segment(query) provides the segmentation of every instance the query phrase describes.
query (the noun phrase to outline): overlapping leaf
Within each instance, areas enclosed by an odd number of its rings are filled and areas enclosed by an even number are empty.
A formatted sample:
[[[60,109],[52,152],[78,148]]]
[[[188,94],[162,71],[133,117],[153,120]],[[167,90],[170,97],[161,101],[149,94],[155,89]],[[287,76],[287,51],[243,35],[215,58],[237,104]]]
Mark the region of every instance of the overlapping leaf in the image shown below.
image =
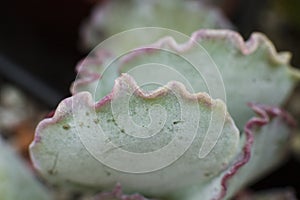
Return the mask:
[[[90,93],[85,92],[77,94],[63,101],[57,109],[53,118],[43,120],[38,126],[35,140],[30,148],[32,159],[37,169],[46,177],[53,182],[59,184],[68,184],[110,191],[118,181],[122,185],[126,193],[138,192],[151,197],[167,196],[176,191],[195,185],[201,185],[211,180],[224,170],[230,166],[238,152],[239,134],[222,101],[212,99],[204,93],[192,94],[188,93],[181,83],[172,82],[156,91],[149,93],[140,90],[132,79],[126,74],[117,79],[113,91],[105,98],[95,104]],[[205,158],[199,158],[199,151],[209,128],[212,115],[216,117],[211,131],[222,131],[215,146]],[[150,170],[144,173],[129,173],[113,169],[105,165],[107,160],[112,160],[113,164],[129,165],[129,170],[138,171],[140,166]],[[131,152],[136,152],[135,157],[142,157],[143,162],[139,162],[119,152],[120,149]],[[155,166],[173,157],[175,155],[174,163],[161,168]],[[216,128],[221,124],[221,130]],[[210,135],[205,139],[210,141]],[[153,159],[150,163],[149,159]]]
[[[152,69],[151,68],[146,72],[132,74],[130,71],[133,67],[149,63],[158,63],[162,65],[170,66],[179,72],[191,86],[193,92],[210,92],[208,89],[213,81],[207,84],[207,80],[219,80],[218,73],[215,73],[215,69],[219,70],[226,92],[226,103],[230,112],[239,128],[241,129],[252,115],[251,110],[245,105],[249,102],[254,102],[278,106],[284,102],[300,78],[300,73],[296,69],[292,69],[290,65],[290,54],[285,52],[281,53],[277,53],[272,43],[262,34],[258,33],[254,33],[247,42],[244,42],[240,35],[236,32],[224,30],[201,30],[194,33],[189,41],[182,44],[178,44],[171,38],[164,38],[152,45],[139,49],[135,50],[129,55],[123,57],[119,61],[108,66],[108,61],[111,61],[115,55],[112,53],[108,55],[89,59],[78,66],[80,79],[76,80],[72,89],[73,94],[82,91],[87,91],[91,92],[96,100],[101,99],[110,92],[113,86],[113,82],[120,74],[120,72],[127,72],[133,76],[136,80],[141,80],[146,79]],[[160,71],[160,76],[164,77],[169,77],[169,72]],[[216,81],[212,87],[217,88],[222,86],[220,81]],[[100,76],[105,70],[105,73],[101,79]],[[94,59],[99,62],[93,62]],[[164,81],[170,81],[168,78]],[[209,55],[211,59],[207,59]]]
[[[290,129],[291,119],[280,109],[252,104],[252,109],[259,114],[259,118],[253,118],[246,124],[245,133],[240,140],[236,127],[224,108],[224,103],[210,99],[206,94],[189,94],[181,84],[173,82],[162,88],[150,93],[141,91],[128,75],[124,75],[117,79],[113,91],[105,98],[95,104],[92,99],[91,94],[86,92],[79,93],[61,103],[53,118],[47,119],[41,122],[37,130],[35,142],[31,146],[31,155],[37,169],[46,177],[54,183],[71,185],[82,188],[86,187],[110,191],[116,183],[121,183],[126,193],[140,193],[151,198],[162,198],[167,197],[173,200],[196,200],[200,198],[205,200],[229,198],[247,184],[278,165],[284,157],[286,153]],[[128,163],[127,157],[119,156],[117,152],[120,148],[133,152],[146,152],[153,151],[167,144],[169,140],[177,134],[190,137],[194,129],[197,133],[189,149],[171,165],[153,172],[136,174],[119,171],[106,166],[103,162],[107,158],[111,157],[119,163]],[[226,119],[222,133],[216,145],[206,158],[199,159],[199,151],[209,125],[212,110],[220,116],[225,115]],[[152,135],[151,131],[159,127],[159,134],[147,142],[127,135],[128,134],[144,136],[142,132],[134,133],[134,129],[128,118],[145,127],[151,122],[150,127],[143,129],[148,131],[148,136]],[[154,106],[159,104],[164,107],[168,114],[164,126],[160,128],[161,117],[165,114]],[[177,118],[180,112],[179,105],[184,107],[188,115],[182,114],[181,118]],[[108,135],[105,141],[98,140],[103,132]],[[116,142],[116,146],[105,149],[110,141]],[[199,128],[195,129],[195,125],[193,121],[198,118]],[[123,198],[102,195],[103,198]],[[129,114],[126,119],[123,106]],[[127,108],[124,99],[130,103]],[[130,167],[140,166],[136,163]],[[179,146],[175,151],[181,151]]]
[[[184,1],[186,0],[163,0],[165,1],[155,0],[148,1],[146,0],[131,0],[127,1],[119,0],[110,0],[103,4],[99,5],[94,11],[90,19],[86,22],[82,28],[82,39],[85,46],[90,49],[93,48],[103,40],[110,36],[133,28],[148,27],[162,27],[178,31],[185,34],[190,35],[192,32],[201,28],[228,28],[232,27],[222,14],[215,8],[202,4],[198,1],[192,0]],[[149,37],[153,37],[153,35],[149,35]],[[122,41],[125,43],[129,41]]]

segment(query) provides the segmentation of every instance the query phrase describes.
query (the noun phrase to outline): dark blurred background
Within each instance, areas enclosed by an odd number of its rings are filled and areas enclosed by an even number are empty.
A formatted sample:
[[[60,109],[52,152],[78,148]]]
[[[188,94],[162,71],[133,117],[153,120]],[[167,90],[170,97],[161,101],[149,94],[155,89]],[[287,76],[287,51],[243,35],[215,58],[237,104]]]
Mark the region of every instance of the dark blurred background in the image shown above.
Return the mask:
[[[53,109],[62,98],[69,96],[69,88],[76,75],[74,70],[75,64],[86,54],[79,49],[79,28],[84,19],[88,17],[93,6],[101,1],[83,0],[28,0],[26,1],[14,0],[0,2],[0,85],[8,82],[15,85],[25,92],[29,94],[47,109]],[[295,66],[300,66],[300,0],[295,0],[217,0],[213,2],[221,8],[227,16],[234,24],[239,32],[247,39],[252,31],[260,31],[266,33],[270,39],[274,42],[278,50],[288,50],[293,52],[293,57],[292,64]],[[290,161],[270,176],[252,187],[257,190],[290,186],[296,189],[300,195],[300,174],[299,176],[300,164],[295,159],[291,159]],[[23,76],[26,82],[34,81],[30,84],[24,83]]]
[[[85,1],[64,0],[54,1],[47,0],[43,1],[34,0],[24,1],[13,0],[11,1],[2,1],[0,5],[0,55],[6,59],[24,69],[36,78],[40,79],[44,83],[48,86],[53,88],[61,97],[69,95],[69,86],[75,76],[74,69],[76,62],[84,55],[79,51],[78,44],[78,37],[79,27],[83,19],[87,17],[92,6],[91,2]],[[52,106],[52,102],[44,104]]]

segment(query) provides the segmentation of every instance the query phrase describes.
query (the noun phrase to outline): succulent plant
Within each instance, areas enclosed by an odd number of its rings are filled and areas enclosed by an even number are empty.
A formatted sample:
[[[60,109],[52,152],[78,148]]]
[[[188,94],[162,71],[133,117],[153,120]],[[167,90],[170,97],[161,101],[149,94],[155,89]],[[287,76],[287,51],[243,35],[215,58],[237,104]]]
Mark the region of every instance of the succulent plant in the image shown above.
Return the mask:
[[[105,37],[124,31],[104,41],[92,51],[91,55],[79,63],[76,69],[78,76],[71,87],[72,96],[61,102],[52,116],[41,121],[36,130],[35,138],[30,147],[31,158],[34,166],[41,175],[52,184],[84,193],[96,195],[88,199],[103,200],[212,200],[231,199],[247,186],[271,171],[283,162],[289,153],[291,132],[295,124],[293,118],[281,107],[300,79],[300,72],[290,66],[290,53],[284,52],[279,53],[265,35],[255,32],[246,42],[236,31],[207,29],[199,28],[228,28],[233,27],[210,9],[196,1],[168,0],[138,1],[134,0],[126,1],[111,0],[99,7],[83,30],[84,42],[88,48],[94,47]],[[142,28],[126,31],[130,28],[137,28],[142,26],[158,26],[170,29],[150,28]],[[292,199],[293,195],[280,194],[273,197]],[[250,195],[246,198],[269,198],[269,196]]]
[[[77,68],[79,76],[71,88],[73,96],[62,101],[56,110],[53,117],[43,120],[37,128],[35,139],[30,148],[32,160],[37,170],[52,183],[80,190],[105,191],[96,198],[101,199],[169,199],[173,200],[224,199],[230,198],[247,185],[267,173],[283,161],[287,154],[291,129],[294,125],[292,118],[284,111],[280,107],[299,79],[299,72],[289,65],[290,54],[286,53],[277,53],[273,45],[264,35],[256,33],[246,43],[236,32],[225,30],[199,30],[193,34],[190,41],[180,44],[170,37],[164,38],[153,44],[134,49],[133,53],[120,58],[118,62],[110,62],[115,55],[112,48],[109,52],[99,50],[93,57],[81,62]],[[227,101],[211,97],[203,79],[190,70],[188,63],[169,56],[169,52],[191,60],[195,57],[204,60],[200,65],[212,69],[214,63],[219,69],[226,91]],[[183,81],[166,79],[167,83],[163,86],[147,88],[139,85],[137,80],[147,79],[150,71],[132,71],[132,67],[151,62],[155,62],[172,67],[184,75],[191,87]],[[209,63],[195,47],[195,41],[203,46],[214,62]],[[140,193],[137,195],[122,195],[120,185],[125,193]],[[168,72],[158,71],[162,77],[168,77]],[[211,79],[217,75],[207,73]],[[114,192],[106,193],[116,186]],[[106,68],[109,62],[111,68]]]

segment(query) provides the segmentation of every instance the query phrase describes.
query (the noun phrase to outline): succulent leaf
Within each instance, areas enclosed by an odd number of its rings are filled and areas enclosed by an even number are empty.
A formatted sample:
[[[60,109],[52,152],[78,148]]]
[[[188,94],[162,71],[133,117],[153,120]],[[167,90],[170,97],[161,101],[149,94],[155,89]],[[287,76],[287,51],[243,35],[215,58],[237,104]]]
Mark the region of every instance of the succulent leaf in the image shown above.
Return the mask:
[[[191,86],[193,92],[209,92],[205,80],[215,80],[219,77],[216,72],[212,71],[216,66],[219,71],[225,87],[226,93],[226,101],[229,110],[238,127],[241,129],[252,115],[251,109],[245,106],[248,102],[255,102],[269,105],[280,106],[286,99],[293,89],[295,84],[300,80],[300,72],[290,66],[290,54],[285,52],[281,53],[277,53],[272,43],[262,33],[254,33],[247,42],[244,42],[241,36],[237,33],[233,31],[223,30],[199,30],[193,34],[190,40],[185,43],[179,44],[173,39],[168,37],[160,40],[154,44],[139,49],[135,49],[133,53],[125,56],[112,66],[107,67],[107,62],[111,60],[114,54],[107,54],[97,58],[88,58],[84,65],[78,65],[78,70],[80,78],[74,82],[72,89],[73,94],[83,91],[88,91],[94,94],[94,98],[98,100],[106,96],[113,86],[113,81],[123,72],[128,73],[137,80],[145,80],[152,70],[149,66],[149,72],[136,73],[134,74],[129,71],[134,67],[147,63],[155,62],[167,66],[171,66],[180,73]],[[161,77],[166,77],[170,76],[168,72],[160,71]],[[189,63],[192,59],[200,62],[200,64]],[[182,80],[176,80],[183,83],[187,87],[189,86]],[[104,70],[106,73],[101,79],[100,77]],[[200,71],[205,77],[200,77]],[[212,59],[206,59],[209,55]],[[214,84],[222,84],[223,83],[217,82]],[[200,44],[204,49],[199,48]],[[193,64],[194,69],[190,69]],[[165,81],[170,81],[167,77]],[[216,85],[215,88],[221,87]],[[182,57],[186,59],[177,58]]]
[[[249,105],[259,116],[251,118],[247,123],[245,127],[245,132],[242,136],[240,144],[240,154],[236,158],[235,162],[217,177],[205,186],[199,189],[199,186],[191,187],[183,193],[175,193],[173,199],[197,200],[198,199],[211,199],[215,200],[232,198],[235,194],[246,186],[272,170],[284,160],[288,150],[288,142],[291,132],[291,128],[295,125],[293,119],[285,112],[275,107],[253,104]]]
[[[117,184],[113,191],[111,192],[104,192],[100,194],[95,197],[94,196],[94,200],[150,200],[144,197],[139,194],[127,195],[123,194],[123,192],[120,184]],[[153,198],[152,200],[154,200]]]
[[[82,188],[87,187],[109,191],[117,183],[121,183],[127,193],[137,192],[153,197],[168,197],[175,200],[185,199],[189,200],[204,199],[220,199],[232,197],[239,190],[247,184],[278,165],[283,159],[287,149],[291,120],[286,113],[276,108],[253,104],[251,104],[251,108],[260,115],[251,119],[245,126],[245,132],[240,141],[238,132],[226,111],[224,103],[218,100],[213,100],[206,94],[191,94],[187,92],[183,85],[177,82],[172,82],[163,87],[151,92],[142,91],[129,75],[123,74],[116,82],[112,92],[98,103],[94,103],[90,93],[85,92],[79,93],[63,101],[59,106],[53,118],[46,119],[39,124],[36,134],[36,139],[31,146],[31,156],[36,168],[48,179],[57,184],[67,184]],[[129,157],[120,154],[117,150],[121,148],[133,152],[149,152],[166,145],[175,133],[190,137],[195,127],[192,119],[196,119],[199,114],[199,128],[193,142],[183,155],[177,154],[178,159],[172,165],[147,173],[131,173],[118,170],[110,167],[103,163],[107,157],[112,158],[118,166],[128,165],[133,171],[144,165],[134,160],[127,161]],[[223,131],[216,145],[206,158],[199,159],[199,150],[207,130],[212,110],[221,115],[225,115],[226,119]],[[179,101],[189,115],[178,117],[178,97],[182,97]],[[160,131],[156,141],[155,139],[146,142],[142,140],[153,135],[152,131],[156,132],[157,124]],[[158,126],[163,121],[161,116],[166,116],[162,110],[156,108],[158,104],[164,107],[168,114],[163,127]],[[101,130],[108,134],[106,140],[102,141],[96,138],[101,138]],[[131,124],[128,118],[140,124],[138,126]],[[106,146],[111,141],[115,142],[117,146]],[[126,118],[123,108],[130,113]],[[133,102],[133,107],[123,102]],[[150,122],[150,126],[145,129],[140,127],[147,126]],[[258,172],[257,167],[263,164]],[[175,151],[180,151],[178,145]],[[136,164],[130,166],[130,161]],[[144,110],[150,110],[150,114]],[[196,112],[198,106],[199,113]]]
[[[182,0],[163,0],[165,1],[155,0],[148,1],[146,0],[131,0],[127,1],[117,0],[110,0],[96,8],[92,14],[91,18],[82,26],[82,39],[85,46],[90,49],[96,46],[105,38],[123,31],[130,29],[144,27],[162,27],[178,31],[185,34],[190,35],[192,32],[201,28],[231,28],[232,26],[225,18],[218,9],[201,3],[201,2],[193,0],[186,1]]]
[[[0,200],[18,200],[29,199],[50,200],[51,197],[47,190],[37,181],[27,167],[10,147],[0,138]]]
[[[125,74],[116,80],[114,88],[110,94],[95,104],[90,93],[86,92],[79,93],[63,101],[58,107],[53,117],[42,121],[37,128],[36,137],[30,148],[32,160],[39,172],[54,183],[89,187],[109,191],[117,182],[121,183],[126,193],[138,192],[153,197],[167,196],[176,191],[196,184],[200,185],[210,181],[230,165],[238,153],[239,137],[238,131],[226,110],[225,104],[219,100],[213,100],[205,93],[191,94],[187,92],[183,85],[177,82],[171,82],[163,87],[151,92],[141,91],[131,77]],[[216,117],[211,131],[220,131],[216,128],[219,124],[223,128],[220,137],[211,152],[204,158],[199,159],[199,151],[208,130],[212,115]],[[163,163],[170,158],[175,160],[173,164],[162,167],[155,165]],[[121,149],[135,153],[133,158],[119,151]],[[123,172],[113,167],[107,167],[110,165],[124,167]],[[136,173],[127,173],[138,170],[143,167],[147,170]],[[102,130],[107,138],[101,136]],[[123,103],[128,101],[129,105]],[[207,140],[211,139],[209,134]],[[111,145],[111,141],[116,145]]]
[[[249,104],[253,111],[257,113],[260,117],[255,117],[248,121],[245,127],[245,133],[258,128],[253,134],[253,142],[251,150],[251,157],[248,163],[244,165],[228,183],[228,188],[227,197],[232,196],[241,189],[247,185],[261,178],[272,171],[282,163],[286,159],[289,152],[289,141],[291,137],[292,129],[295,125],[295,122],[288,113],[276,107],[268,106],[257,104]],[[244,136],[248,134],[242,135]]]

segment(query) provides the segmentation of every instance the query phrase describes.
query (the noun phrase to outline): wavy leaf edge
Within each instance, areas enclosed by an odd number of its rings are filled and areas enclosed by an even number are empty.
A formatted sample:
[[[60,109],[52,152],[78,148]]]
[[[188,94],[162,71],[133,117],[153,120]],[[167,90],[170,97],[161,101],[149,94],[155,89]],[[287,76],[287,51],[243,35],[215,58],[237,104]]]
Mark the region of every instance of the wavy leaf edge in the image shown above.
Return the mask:
[[[35,136],[34,140],[30,146],[31,149],[37,141],[37,143],[41,141],[41,137],[39,133],[48,126],[55,124],[64,119],[68,115],[72,113],[72,109],[73,99],[77,98],[87,103],[87,105],[96,110],[99,109],[111,101],[115,93],[116,93],[122,90],[121,84],[124,80],[129,86],[129,87],[133,88],[137,96],[146,99],[153,99],[157,97],[161,96],[165,94],[170,90],[174,90],[178,91],[180,95],[184,98],[192,100],[197,100],[202,102],[207,106],[213,106],[217,104],[226,107],[225,103],[221,100],[217,99],[215,100],[210,97],[207,93],[199,93],[193,94],[188,91],[182,83],[176,81],[172,81],[162,87],[160,87],[153,91],[148,92],[141,89],[130,75],[123,73],[120,77],[115,80],[114,86],[110,94],[107,95],[103,98],[97,102],[94,102],[91,93],[85,91],[76,94],[72,96],[61,101],[54,112],[50,113],[49,118],[46,118],[39,123],[37,127],[35,132]],[[230,118],[229,113],[227,111],[225,119]]]
[[[258,116],[252,117],[246,124],[244,128],[245,138],[246,136],[246,141],[241,155],[237,162],[232,165],[232,166],[223,177],[221,181],[221,190],[218,196],[213,200],[222,200],[226,196],[228,185],[230,180],[238,171],[242,167],[250,161],[251,157],[251,152],[254,140],[254,133],[253,129],[258,127],[262,127],[266,125],[270,122],[272,117],[278,117],[282,118],[282,120],[286,122],[288,126],[292,127],[296,127],[296,122],[291,115],[290,115],[284,110],[280,108],[272,106],[265,105],[254,103],[249,103],[248,105]]]
[[[221,189],[214,200],[220,200],[226,197],[228,185],[230,180],[238,171],[242,167],[251,159],[251,150],[254,138],[254,133],[253,129],[255,128],[264,126],[270,122],[272,117],[279,116],[290,126],[295,126],[295,121],[288,113],[278,107],[249,103],[250,108],[258,115],[258,117],[254,117],[249,120],[245,126],[244,129],[246,140],[242,150],[229,168],[225,170],[225,174],[221,177]],[[165,86],[151,92],[145,92],[139,88],[137,84],[131,76],[123,73],[119,78],[115,80],[115,84],[111,93],[96,103],[92,99],[90,92],[83,92],[76,94],[77,98],[81,98],[82,101],[86,101],[88,105],[95,109],[100,108],[111,100],[114,93],[121,89],[119,80],[124,79],[129,85],[135,89],[137,95],[143,98],[154,98],[162,95],[169,90],[169,88],[177,89],[185,98],[196,99],[204,102],[208,106],[212,106],[216,103],[220,103],[224,106],[227,106],[220,100],[213,100],[205,93],[192,94],[188,92],[183,84],[175,81],[170,82]],[[41,142],[42,138],[39,133],[45,128],[50,125],[57,123],[72,112],[70,104],[72,104],[72,98],[76,97],[73,96],[62,101],[57,108],[52,118],[48,118],[41,121],[36,130],[35,136],[34,140],[30,146],[30,148],[34,148],[35,144]],[[31,158],[36,169],[40,169],[39,168],[31,153]],[[133,196],[135,197],[142,198],[142,196]],[[229,113],[227,111],[227,117],[229,117]]]
[[[159,40],[153,44],[144,46],[134,50],[135,52],[126,57],[124,57],[123,62],[127,62],[133,59],[138,55],[142,53],[148,53],[152,51],[157,49],[161,49],[165,46],[169,47],[173,50],[177,52],[185,52],[193,48],[195,44],[197,44],[204,40],[225,40],[229,41],[231,45],[244,55],[249,55],[253,53],[261,46],[265,45],[268,56],[269,61],[275,64],[283,65],[287,65],[288,69],[288,74],[298,82],[300,79],[300,70],[291,66],[290,64],[291,56],[291,52],[278,52],[275,47],[273,43],[269,40],[267,36],[262,33],[256,32],[252,33],[249,39],[246,42],[243,38],[239,33],[234,31],[225,29],[221,30],[211,29],[201,29],[194,32],[188,41],[184,43],[177,43],[173,37],[167,36]],[[74,81],[70,89],[71,93],[74,94],[78,93],[78,87],[80,86],[89,84],[100,79],[101,78],[101,74],[93,72],[89,69],[90,64],[97,65],[102,65],[105,61],[107,59],[112,56],[112,52],[109,52],[104,49],[98,49],[93,56],[88,57],[82,60],[77,64],[76,68],[79,78]]]
[[[226,196],[227,192],[228,185],[230,180],[244,165],[248,163],[251,157],[251,151],[254,139],[254,134],[255,134],[253,130],[258,127],[262,127],[266,125],[270,122],[272,117],[281,117],[289,126],[294,127],[296,124],[295,120],[284,110],[277,107],[264,105],[260,104],[250,103],[248,105],[259,117],[254,117],[250,119],[247,123],[244,128],[244,132],[246,135],[246,140],[245,144],[242,149],[243,150],[238,157],[237,161],[229,168],[223,176],[221,180],[221,190],[217,194],[212,200],[222,200]],[[108,197],[114,198],[118,198],[118,200],[149,200],[139,194],[127,195],[123,195],[121,184],[117,183],[115,187],[112,192],[103,192],[99,194],[95,200],[107,200]]]

